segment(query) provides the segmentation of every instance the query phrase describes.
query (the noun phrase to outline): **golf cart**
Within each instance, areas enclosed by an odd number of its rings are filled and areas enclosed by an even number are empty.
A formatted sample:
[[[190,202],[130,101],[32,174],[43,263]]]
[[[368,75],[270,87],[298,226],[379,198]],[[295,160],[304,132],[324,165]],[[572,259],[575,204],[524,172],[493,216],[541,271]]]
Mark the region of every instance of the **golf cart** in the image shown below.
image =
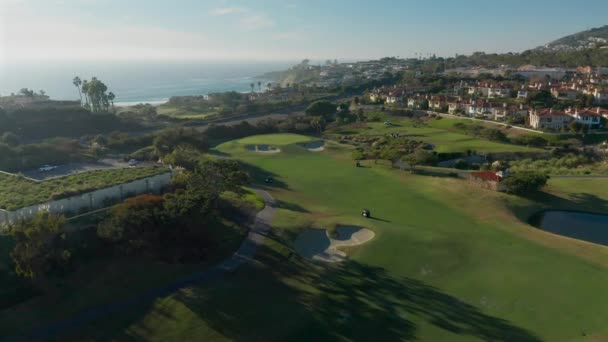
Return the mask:
[[[361,167],[361,164],[359,160],[357,160],[356,163],[356,167]]]
[[[272,177],[268,177],[265,179],[265,183],[270,184],[274,182],[274,179]]]
[[[362,216],[367,218],[371,218],[371,213],[369,209],[364,209],[363,208],[361,216],[362,214]]]

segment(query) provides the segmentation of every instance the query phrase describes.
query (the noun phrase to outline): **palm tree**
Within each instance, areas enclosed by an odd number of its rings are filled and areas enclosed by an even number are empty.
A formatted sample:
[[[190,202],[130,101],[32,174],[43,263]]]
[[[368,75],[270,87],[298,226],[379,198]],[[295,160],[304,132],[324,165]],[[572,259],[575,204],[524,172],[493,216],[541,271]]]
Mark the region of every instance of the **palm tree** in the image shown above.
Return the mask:
[[[270,83],[267,83],[267,89],[269,89],[269,91],[272,87],[272,83],[268,82]]]
[[[82,93],[84,93],[85,97],[85,107],[89,108],[89,98],[88,94],[89,88],[89,84],[87,80],[85,79],[86,80],[82,81],[82,85],[81,90],[82,88]]]
[[[258,83],[258,88],[261,93],[261,88],[262,82],[260,81],[256,82]]]
[[[110,102],[113,109],[114,109],[114,105],[113,101],[115,98],[115,94],[113,92],[109,92],[107,96],[107,97]]]
[[[80,98],[80,102],[82,106],[82,94],[80,86],[82,85],[82,83],[81,79],[77,76],[73,78],[73,84],[77,87],[79,94]]]
[[[254,83],[250,83],[251,91],[253,94],[255,85]]]

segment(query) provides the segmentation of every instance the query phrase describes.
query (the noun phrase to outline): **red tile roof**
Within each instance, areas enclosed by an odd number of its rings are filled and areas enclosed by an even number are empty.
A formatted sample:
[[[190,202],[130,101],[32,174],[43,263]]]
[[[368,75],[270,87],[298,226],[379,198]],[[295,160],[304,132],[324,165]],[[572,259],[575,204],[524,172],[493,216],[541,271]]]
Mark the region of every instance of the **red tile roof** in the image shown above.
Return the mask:
[[[582,109],[577,111],[574,113],[580,116],[600,116],[602,115],[595,110],[587,109]]]
[[[535,114],[538,116],[549,117],[559,117],[568,116],[565,112],[557,111],[553,110],[549,108],[545,108],[535,112]]]

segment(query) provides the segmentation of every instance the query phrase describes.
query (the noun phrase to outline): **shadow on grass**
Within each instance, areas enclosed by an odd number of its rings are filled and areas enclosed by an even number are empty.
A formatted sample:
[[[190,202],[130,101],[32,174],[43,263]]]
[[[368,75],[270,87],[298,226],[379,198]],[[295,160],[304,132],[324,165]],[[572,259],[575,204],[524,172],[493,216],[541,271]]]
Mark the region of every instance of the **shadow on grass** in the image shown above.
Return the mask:
[[[288,189],[287,184],[277,178],[281,176],[246,162],[241,162],[242,167],[245,172],[249,174],[252,184],[257,186],[261,188],[273,188]],[[265,180],[270,177],[274,179],[272,183],[266,183]]]
[[[516,204],[510,203],[509,207],[519,220],[546,232],[592,243],[608,246],[608,232],[605,228],[606,220],[608,213],[608,201],[592,194],[584,193],[571,194],[570,198],[564,198],[545,192],[541,192],[528,197],[533,200],[525,204]],[[554,212],[549,216],[545,222],[545,213]]]
[[[390,223],[391,221],[383,219],[373,216],[369,217],[369,219],[378,221],[383,222],[385,222]]]
[[[296,256],[286,263],[285,256],[272,249],[265,249],[260,251],[265,258],[255,266],[249,267],[225,282],[222,286],[207,290],[198,288],[191,292],[181,294],[176,298],[207,325],[229,339],[242,340],[260,339],[265,340],[353,340],[372,341],[412,340],[417,338],[417,320],[421,319],[438,328],[455,334],[487,340],[506,341],[540,341],[533,334],[504,320],[484,314],[479,309],[445,293],[438,289],[415,279],[393,277],[383,268],[366,265],[352,260],[336,265],[313,265]],[[175,321],[179,317],[169,317]]]
[[[229,153],[224,152],[214,149],[210,149],[209,152],[211,155],[223,158],[227,158],[233,156]]]
[[[509,203],[508,207],[520,221],[533,225],[538,225],[543,211],[550,210],[567,210],[578,211],[601,214],[608,214],[608,201],[593,194],[585,193],[578,193],[574,194],[569,198],[560,197],[550,193],[542,191],[526,197],[531,201],[526,204],[514,203]]]
[[[423,321],[438,328],[463,337],[497,341],[541,341],[535,335],[502,319],[485,314],[479,309],[416,279],[394,276],[383,268],[348,260],[340,264],[316,264],[306,261],[294,253],[291,244],[297,233],[292,231],[271,231],[266,233],[267,242],[260,247],[254,260],[233,274],[226,275],[205,285],[190,287],[173,295],[167,305],[153,306],[151,301],[109,318],[88,328],[89,335],[82,332],[67,337],[67,340],[76,340],[82,337],[90,337],[90,331],[97,339],[126,340],[206,340],[215,333],[231,340],[351,340],[374,341],[413,340],[418,338],[418,322]],[[148,326],[142,319],[149,315],[153,318]]]
[[[285,209],[296,212],[303,213],[309,213],[309,211],[303,207],[295,203],[291,203],[280,200],[275,200],[275,207]]]

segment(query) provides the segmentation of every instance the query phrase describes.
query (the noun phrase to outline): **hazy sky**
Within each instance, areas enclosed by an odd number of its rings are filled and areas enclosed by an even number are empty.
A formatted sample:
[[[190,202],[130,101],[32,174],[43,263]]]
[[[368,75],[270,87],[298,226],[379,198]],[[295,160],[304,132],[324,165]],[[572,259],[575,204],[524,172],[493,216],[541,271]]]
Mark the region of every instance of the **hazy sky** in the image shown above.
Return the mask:
[[[371,1],[322,0],[246,1],[210,0],[0,0],[0,63],[25,60],[190,59],[279,60],[309,58],[361,59],[388,56],[410,57],[417,53],[435,53],[443,56],[481,51],[492,52],[522,51],[574,32],[608,24],[608,0],[565,1],[518,0],[504,1],[375,0]]]

